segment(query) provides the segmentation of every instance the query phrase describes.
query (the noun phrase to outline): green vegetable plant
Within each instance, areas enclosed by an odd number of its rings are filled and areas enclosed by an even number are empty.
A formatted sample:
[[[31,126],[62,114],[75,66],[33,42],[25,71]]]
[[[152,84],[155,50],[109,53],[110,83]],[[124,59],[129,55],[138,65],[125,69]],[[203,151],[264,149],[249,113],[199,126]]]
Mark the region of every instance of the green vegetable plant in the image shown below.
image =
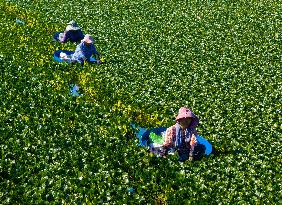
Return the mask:
[[[281,204],[281,131],[282,126],[281,95],[282,91],[281,56],[281,3],[277,1],[183,1],[112,0],[90,1],[78,0],[72,3],[61,1],[4,0],[0,2],[0,91],[1,95],[0,118],[0,200],[2,204],[214,204]],[[140,146],[129,123],[134,122],[140,126],[150,128],[174,125],[178,108],[188,105],[200,119],[198,132],[213,144],[214,154],[199,161],[180,163],[175,155],[159,159]],[[55,63],[52,58],[53,52],[58,49],[75,50],[76,43],[61,44],[52,40],[52,36],[55,32],[64,30],[66,23],[72,19],[76,20],[84,32],[93,35],[98,50],[106,60],[106,64],[81,66]],[[83,93],[80,97],[69,97],[69,85],[74,82],[80,85]]]

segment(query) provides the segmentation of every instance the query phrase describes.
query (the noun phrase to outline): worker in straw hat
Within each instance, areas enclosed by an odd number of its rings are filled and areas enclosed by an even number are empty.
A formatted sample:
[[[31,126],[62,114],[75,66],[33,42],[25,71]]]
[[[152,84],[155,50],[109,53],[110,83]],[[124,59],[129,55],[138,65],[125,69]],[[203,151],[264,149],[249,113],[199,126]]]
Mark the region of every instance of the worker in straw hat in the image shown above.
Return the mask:
[[[94,44],[94,39],[88,34],[87,33],[83,39],[82,39],[80,44],[78,45],[77,46],[75,52],[72,56],[72,62],[74,63],[78,62],[82,64],[83,65],[85,61],[90,62],[90,58],[94,55],[96,59],[98,64],[101,62],[100,59],[100,55],[96,48]]]
[[[199,143],[198,145],[197,138],[198,134],[197,133],[196,128],[199,123],[199,119],[198,118],[191,110],[186,107],[183,107],[179,109],[179,112],[176,118],[176,124],[170,127],[166,130],[165,137],[163,145],[164,151],[163,156],[166,156],[168,154],[168,150],[172,149],[176,149],[178,153],[179,157],[179,161],[184,161],[188,159],[193,161],[195,150],[196,148],[198,154],[200,150],[203,155],[204,151],[199,149],[204,149]]]
[[[66,43],[68,41],[73,42],[77,42],[81,41],[84,37],[84,35],[80,28],[76,22],[72,20],[68,23],[64,32],[59,34],[59,41],[62,43]]]

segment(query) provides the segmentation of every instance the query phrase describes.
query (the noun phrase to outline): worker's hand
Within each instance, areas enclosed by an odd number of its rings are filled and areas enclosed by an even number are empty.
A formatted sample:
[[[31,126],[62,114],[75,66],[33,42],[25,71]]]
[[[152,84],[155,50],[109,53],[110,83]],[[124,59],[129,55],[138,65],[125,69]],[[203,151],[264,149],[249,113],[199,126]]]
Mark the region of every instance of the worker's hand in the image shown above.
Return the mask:
[[[192,137],[190,143],[191,146],[195,146],[197,143],[196,135],[194,134],[192,134]]]

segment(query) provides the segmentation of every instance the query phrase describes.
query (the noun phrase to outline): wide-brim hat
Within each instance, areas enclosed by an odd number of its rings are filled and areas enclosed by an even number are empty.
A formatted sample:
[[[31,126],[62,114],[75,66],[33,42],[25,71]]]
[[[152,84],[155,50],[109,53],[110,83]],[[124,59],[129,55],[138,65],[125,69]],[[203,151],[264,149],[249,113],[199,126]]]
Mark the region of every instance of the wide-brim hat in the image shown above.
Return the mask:
[[[179,112],[176,118],[176,121],[179,121],[180,119],[191,118],[192,120],[190,126],[191,128],[195,128],[199,123],[199,119],[198,118],[191,110],[186,107],[181,107],[179,110]]]
[[[88,34],[86,34],[82,40],[82,42],[89,43],[87,44],[94,43],[94,41],[93,37]]]
[[[70,21],[67,25],[66,30],[79,30],[80,28],[76,22],[72,20],[73,21]]]
[[[194,116],[190,110],[191,109],[189,109],[185,107],[181,107],[179,110],[179,112],[176,118],[177,121],[184,118],[193,118]]]

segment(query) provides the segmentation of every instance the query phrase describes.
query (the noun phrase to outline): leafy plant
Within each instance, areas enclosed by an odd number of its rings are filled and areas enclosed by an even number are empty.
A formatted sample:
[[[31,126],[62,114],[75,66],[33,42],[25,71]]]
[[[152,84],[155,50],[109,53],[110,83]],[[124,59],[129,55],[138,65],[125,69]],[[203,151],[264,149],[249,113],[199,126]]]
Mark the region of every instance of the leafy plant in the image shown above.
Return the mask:
[[[55,204],[152,204],[157,203],[172,204],[281,204],[281,54],[281,7],[278,1],[249,1],[241,0],[236,2],[218,1],[204,1],[179,2],[154,0],[122,1],[88,1],[80,0],[72,3],[57,1],[6,0],[0,2],[0,39],[0,89],[2,97],[0,111],[0,148],[1,152],[0,175],[0,199],[3,204],[40,204],[49,202]],[[214,154],[197,162],[178,163],[177,157],[157,158],[138,146],[130,122],[149,128],[173,125],[176,112],[183,105],[188,105],[201,120],[197,131],[212,143],[215,149]],[[106,60],[106,64],[81,66],[77,65],[56,64],[52,59],[53,52],[58,49],[74,50],[76,45],[69,43],[63,45],[52,41],[52,36],[55,32],[64,30],[66,22],[75,19],[85,32],[93,35],[98,49]],[[69,84],[75,81],[83,90],[83,96],[76,98],[69,96]]]

